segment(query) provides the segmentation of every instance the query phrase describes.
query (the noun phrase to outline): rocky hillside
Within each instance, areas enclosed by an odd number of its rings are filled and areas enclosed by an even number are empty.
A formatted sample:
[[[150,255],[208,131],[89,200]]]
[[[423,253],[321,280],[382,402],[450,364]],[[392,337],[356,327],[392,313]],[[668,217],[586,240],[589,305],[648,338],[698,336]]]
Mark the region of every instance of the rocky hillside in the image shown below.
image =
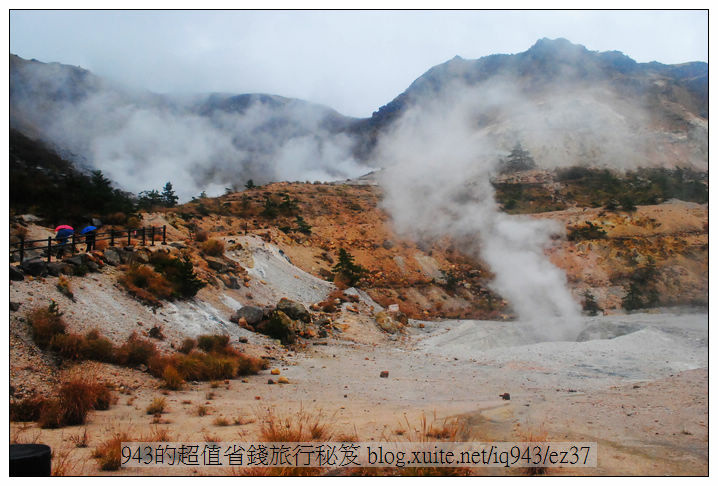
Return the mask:
[[[48,141],[61,155],[84,167],[100,169],[125,190],[137,192],[165,183],[168,173],[184,201],[206,189],[210,196],[241,187],[249,178],[259,183],[287,180],[338,180],[356,178],[386,163],[376,143],[390,135],[405,114],[428,103],[439,103],[430,116],[439,117],[457,106],[468,107],[473,130],[488,136],[500,151],[509,151],[518,141],[531,151],[539,167],[605,166],[620,170],[647,167],[688,167],[704,171],[707,167],[707,64],[698,62],[675,65],[638,63],[619,52],[594,52],[563,39],[542,39],[526,51],[513,55],[497,54],[474,60],[455,58],[428,70],[397,97],[366,119],[348,118],[326,107],[270,94],[200,94],[182,97],[155,94],[122,88],[81,68],[10,57],[10,126],[33,138]]]
[[[71,332],[81,336],[95,329],[119,347],[135,332],[156,340],[157,348],[169,354],[187,337],[223,333],[247,352],[271,358],[283,349],[278,343],[302,346],[328,336],[365,344],[398,337],[408,318],[424,320],[460,318],[508,320],[514,317],[510,303],[491,289],[492,274],[485,264],[463,255],[449,239],[426,246],[397,237],[380,205],[382,191],[373,184],[304,184],[276,183],[217,198],[200,199],[173,209],[141,214],[143,225],[166,225],[169,244],[143,247],[135,238],[130,246],[107,247],[107,242],[99,242],[97,251],[46,264],[43,248],[28,251],[24,263],[11,265],[12,344],[15,351],[12,381],[23,384],[23,394],[53,388],[52,373],[37,373],[55,366],[48,356],[36,364],[34,356],[44,356],[32,342],[24,316],[54,300],[58,302]],[[670,199],[657,204],[613,208],[572,206],[567,209],[538,212],[522,202],[514,210],[559,222],[566,232],[556,235],[547,252],[552,262],[565,271],[571,292],[587,314],[613,313],[664,306],[706,306],[708,293],[707,204]],[[40,240],[52,235],[52,226],[31,215],[13,216],[12,234]],[[353,283],[338,269],[343,248],[362,269]],[[510,176],[545,180],[533,185],[560,191],[564,185],[545,173]],[[192,275],[177,280],[172,268],[182,269],[181,259],[189,261]],[[132,386],[132,378],[123,371],[109,371],[124,386]],[[182,290],[189,280],[190,293]]]

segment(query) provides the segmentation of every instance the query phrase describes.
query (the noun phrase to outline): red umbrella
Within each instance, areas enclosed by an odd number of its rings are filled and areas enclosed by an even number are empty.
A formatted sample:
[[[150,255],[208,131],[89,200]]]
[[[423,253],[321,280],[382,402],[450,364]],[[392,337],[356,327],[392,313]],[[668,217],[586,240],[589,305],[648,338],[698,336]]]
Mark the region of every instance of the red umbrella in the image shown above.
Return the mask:
[[[55,232],[57,232],[62,229],[68,229],[74,231],[74,228],[68,225],[60,225],[55,228]]]

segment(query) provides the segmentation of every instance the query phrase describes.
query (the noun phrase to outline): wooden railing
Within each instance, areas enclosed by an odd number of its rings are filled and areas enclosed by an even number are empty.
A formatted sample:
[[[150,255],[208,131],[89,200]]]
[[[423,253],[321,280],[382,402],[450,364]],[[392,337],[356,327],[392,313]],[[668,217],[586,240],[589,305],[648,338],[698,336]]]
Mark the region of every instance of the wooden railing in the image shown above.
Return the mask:
[[[86,235],[74,233],[65,238],[56,239],[55,237],[50,237],[40,240],[26,240],[22,237],[19,237],[19,242],[10,244],[10,254],[19,253],[20,264],[24,260],[27,252],[42,250],[46,251],[48,264],[51,260],[53,250],[65,249],[69,248],[72,254],[77,253],[77,246],[86,242]],[[166,246],[166,225],[159,227],[155,226],[121,230],[111,229],[105,232],[98,232],[94,234],[94,241],[109,241],[109,246],[113,248],[117,242],[119,244],[127,239],[127,247],[131,245],[133,239],[137,240],[141,240],[141,245],[146,246],[148,241],[150,246],[154,246],[156,241]],[[35,245],[39,243],[44,243],[40,246]],[[58,243],[64,239],[65,243]]]

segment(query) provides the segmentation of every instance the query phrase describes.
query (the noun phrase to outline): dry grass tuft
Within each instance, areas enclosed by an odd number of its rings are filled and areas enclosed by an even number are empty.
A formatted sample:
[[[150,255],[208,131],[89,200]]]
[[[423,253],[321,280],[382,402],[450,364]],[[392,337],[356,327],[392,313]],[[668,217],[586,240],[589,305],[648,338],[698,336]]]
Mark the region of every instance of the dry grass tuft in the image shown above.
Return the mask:
[[[165,412],[166,404],[166,397],[155,397],[152,401],[147,407],[146,412],[149,415],[159,415]]]
[[[223,241],[215,239],[209,239],[205,241],[200,245],[201,251],[208,255],[218,257],[223,255],[225,250],[225,246]]]
[[[62,318],[62,314],[59,310],[57,305],[53,300],[47,308],[37,308],[32,310],[26,315],[26,319],[30,324],[32,328],[33,339],[41,349],[47,349],[53,337],[59,334],[64,334],[66,330],[66,325]]]
[[[196,414],[201,417],[205,416],[207,415],[209,410],[207,406],[203,405],[199,405],[196,410]]]
[[[213,352],[226,353],[225,351],[229,343],[230,335],[200,335],[197,339],[197,345],[199,348],[207,353]]]
[[[226,418],[222,416],[215,418],[214,422],[213,420],[213,425],[225,427],[223,426],[229,426],[230,424],[229,420]]]
[[[43,428],[57,428],[69,425],[84,425],[88,412],[93,409],[106,411],[115,400],[114,394],[103,384],[98,382],[96,378],[90,377],[77,376],[68,380],[60,386],[56,398],[46,400],[41,409],[38,419],[38,424]]]
[[[96,459],[101,471],[115,471],[119,469],[121,465],[121,446],[122,442],[130,442],[131,438],[128,433],[124,432],[113,434],[113,437],[104,442],[93,451],[92,457]]]
[[[51,459],[52,464],[51,475],[60,477],[63,476],[73,476],[77,474],[76,469],[78,468],[79,464],[70,457],[75,449],[67,448],[59,452],[53,449]]]
[[[163,384],[164,387],[170,390],[178,390],[182,388],[184,381],[182,377],[175,367],[171,365],[167,365],[164,369],[162,374]]]
[[[32,429],[32,424],[24,424],[17,427],[11,427],[10,443],[13,444],[35,444],[40,443],[41,432],[36,430],[30,435],[25,433]]]
[[[161,300],[169,299],[173,293],[173,289],[171,283],[161,274],[157,272],[147,265],[132,265],[118,279],[119,283],[126,288],[127,291],[139,300],[151,306],[161,306]]]
[[[20,400],[11,401],[9,409],[10,421],[17,422],[34,422],[39,419],[42,409],[45,405],[46,399],[36,395],[31,397]]]
[[[542,426],[537,429],[531,429],[521,433],[518,440],[519,442],[538,443],[547,442],[550,440],[546,431]],[[519,468],[515,471],[520,475],[527,476],[544,476],[549,474],[549,468],[544,466],[537,467],[525,467]]]
[[[197,342],[194,339],[190,338],[185,338],[180,346],[179,345],[178,351],[184,354],[188,354],[197,346]]]
[[[238,425],[240,426],[250,424],[255,422],[256,421],[252,418],[243,417],[242,415],[238,416],[233,419],[233,423],[234,425]]]
[[[197,230],[195,234],[195,240],[198,242],[205,242],[208,240],[209,234],[207,231],[203,230]]]
[[[221,436],[215,435],[209,432],[205,432],[203,435],[203,438],[205,442],[216,443],[222,442]]]
[[[172,442],[172,437],[168,429],[158,427],[154,427],[149,431],[147,435],[142,436],[137,440],[140,442]]]
[[[135,331],[129,337],[127,341],[117,349],[116,354],[117,362],[122,365],[127,366],[136,366],[140,364],[148,365],[150,358],[158,354],[156,346],[152,343],[139,337]]]
[[[83,340],[81,354],[84,359],[94,360],[109,363],[115,362],[115,348],[111,341],[106,338],[102,337],[97,329],[92,329],[86,333]]]
[[[314,441],[329,440],[332,436],[331,428],[328,423],[327,419],[321,410],[313,412],[305,411],[301,409],[295,414],[279,414],[273,409],[269,409],[265,417],[260,424],[260,438],[265,441],[270,442],[309,442]]]
[[[89,443],[89,438],[86,427],[83,431],[82,435],[78,434],[71,434],[68,439],[74,444],[76,448],[87,448]]]

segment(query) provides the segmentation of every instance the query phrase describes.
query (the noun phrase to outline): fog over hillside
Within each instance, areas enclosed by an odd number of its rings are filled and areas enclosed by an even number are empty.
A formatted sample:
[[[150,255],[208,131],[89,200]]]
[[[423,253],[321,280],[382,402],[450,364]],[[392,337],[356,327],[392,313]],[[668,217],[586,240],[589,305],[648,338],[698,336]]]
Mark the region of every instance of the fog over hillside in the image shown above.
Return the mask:
[[[201,94],[180,97],[130,90],[113,84],[78,67],[24,60],[11,54],[11,126],[33,137],[49,141],[62,155],[87,168],[98,168],[124,189],[136,192],[160,187],[170,179],[183,201],[204,190],[211,196],[242,186],[249,178],[258,183],[282,180],[339,180],[358,177],[376,168],[396,163],[376,149],[378,144],[387,145],[398,119],[412,109],[440,98],[443,104],[431,110],[432,124],[442,131],[444,117],[460,106],[472,110],[461,129],[491,140],[492,155],[475,153],[475,157],[501,157],[518,142],[531,152],[539,166],[551,168],[575,165],[603,166],[622,170],[648,166],[685,166],[707,169],[707,66],[704,62],[670,66],[654,63],[639,64],[618,52],[597,53],[563,40],[542,40],[522,54],[489,56],[476,60],[453,59],[433,68],[416,80],[407,90],[365,120],[346,117],[329,108],[304,101],[263,94]]]

